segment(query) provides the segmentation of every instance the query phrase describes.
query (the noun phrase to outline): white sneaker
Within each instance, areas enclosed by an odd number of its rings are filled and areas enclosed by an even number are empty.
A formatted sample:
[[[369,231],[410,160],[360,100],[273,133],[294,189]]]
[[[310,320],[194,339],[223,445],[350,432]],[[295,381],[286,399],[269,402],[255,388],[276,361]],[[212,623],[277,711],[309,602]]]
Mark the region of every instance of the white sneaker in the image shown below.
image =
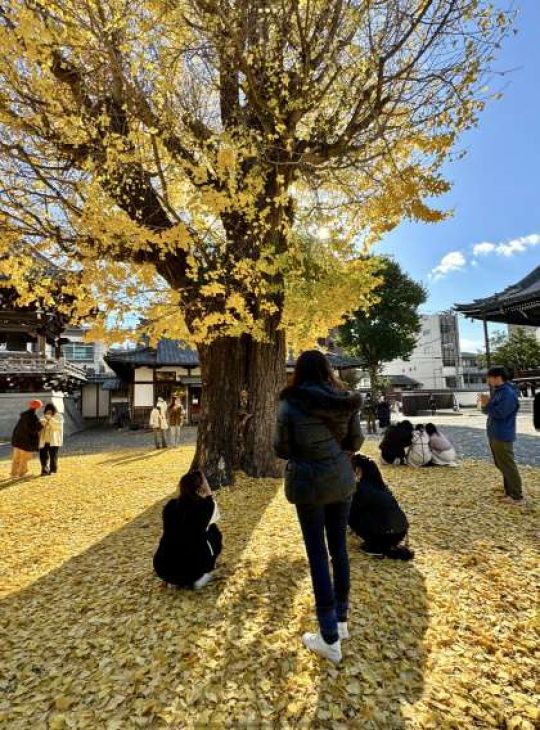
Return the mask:
[[[194,582],[193,586],[194,590],[200,590],[210,583],[213,578],[212,573],[206,573],[200,578]]]
[[[308,649],[337,664],[342,660],[341,643],[339,639],[334,644],[329,644],[325,642],[320,633],[305,633],[302,638],[303,643]]]
[[[338,632],[340,641],[349,639],[350,635],[347,622],[338,622]]]

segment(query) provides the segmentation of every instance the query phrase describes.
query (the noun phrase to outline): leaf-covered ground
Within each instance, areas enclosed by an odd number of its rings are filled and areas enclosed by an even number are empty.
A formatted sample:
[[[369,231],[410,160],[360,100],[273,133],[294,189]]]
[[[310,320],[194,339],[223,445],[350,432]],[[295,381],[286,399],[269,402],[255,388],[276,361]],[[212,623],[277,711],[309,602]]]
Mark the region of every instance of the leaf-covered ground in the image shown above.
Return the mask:
[[[63,456],[57,477],[0,483],[1,560],[2,564],[0,726],[13,729],[177,727],[182,728],[437,728],[534,728],[535,720],[534,670],[538,642],[535,633],[535,541],[539,515],[533,504],[540,491],[540,469],[523,469],[532,504],[522,511],[499,502],[499,479],[491,464],[468,462],[458,470],[384,470],[412,522],[411,542],[418,556],[411,564],[372,560],[360,553],[351,537],[352,585],[351,640],[344,645],[344,662],[339,670],[309,654],[299,643],[300,633],[314,627],[310,583],[299,530],[278,480],[238,479],[238,485],[219,494],[225,545],[220,578],[201,593],[166,590],[152,573],[151,558],[159,536],[161,506],[190,460],[191,446],[165,452],[137,450]],[[8,463],[0,463],[0,480],[8,475]]]

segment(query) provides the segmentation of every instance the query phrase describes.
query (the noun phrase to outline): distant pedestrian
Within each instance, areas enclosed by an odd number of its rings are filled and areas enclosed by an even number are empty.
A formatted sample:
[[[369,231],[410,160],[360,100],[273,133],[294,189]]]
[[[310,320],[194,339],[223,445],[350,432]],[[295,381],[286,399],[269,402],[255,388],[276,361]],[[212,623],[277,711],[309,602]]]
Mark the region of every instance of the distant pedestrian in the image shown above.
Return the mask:
[[[171,445],[176,446],[180,444],[181,438],[181,431],[184,424],[185,416],[185,411],[182,405],[180,397],[173,396],[170,408],[168,410],[168,418],[171,434]]]
[[[163,448],[167,448],[166,431],[168,430],[167,413],[167,406],[165,402],[162,398],[158,398],[156,405],[151,411],[149,425],[153,430],[156,449]]]
[[[40,434],[39,449],[39,453],[41,465],[41,475],[44,476],[56,473],[58,469],[58,455],[59,449],[63,444],[63,416],[59,414],[54,404],[50,403],[45,406],[43,419],[41,420],[42,428]]]
[[[285,473],[286,498],[295,505],[309,562],[319,627],[318,633],[304,633],[303,643],[310,650],[336,663],[342,659],[341,640],[349,637],[347,621],[350,581],[346,534],[351,501],[356,485],[349,455],[358,450],[363,442],[359,413],[361,398],[359,393],[346,391],[337,379],[327,358],[318,350],[303,352],[297,361],[292,384],[281,393],[274,447],[277,456],[288,461]],[[331,573],[328,552],[332,562]]]
[[[536,393],[534,398],[533,411],[533,420],[534,428],[540,431],[540,391]]]
[[[33,453],[39,451],[39,435],[42,428],[42,424],[36,412],[42,408],[43,404],[39,399],[34,399],[28,402],[29,408],[25,411],[21,413],[18,421],[13,431],[11,444],[13,448],[11,471],[11,476],[17,478],[25,476],[28,471],[28,463],[31,458]]]
[[[515,461],[513,444],[516,439],[516,426],[519,403],[518,395],[515,388],[508,382],[508,372],[504,367],[494,366],[488,370],[488,383],[492,391],[492,396],[482,395],[480,399],[483,412],[488,415],[487,426],[488,439],[495,464],[503,476],[506,499],[510,503],[519,505],[524,503],[522,483],[518,468]]]
[[[362,414],[366,421],[368,434],[377,434],[376,410],[376,406],[370,393],[368,393],[365,398],[363,403],[362,410]]]
[[[437,406],[437,402],[436,398],[432,393],[429,397],[428,405],[431,412],[431,416],[434,417],[436,416]]]
[[[391,421],[391,408],[390,403],[386,400],[385,396],[381,396],[377,405],[377,416],[379,423],[379,427],[382,429],[386,429],[390,425]]]

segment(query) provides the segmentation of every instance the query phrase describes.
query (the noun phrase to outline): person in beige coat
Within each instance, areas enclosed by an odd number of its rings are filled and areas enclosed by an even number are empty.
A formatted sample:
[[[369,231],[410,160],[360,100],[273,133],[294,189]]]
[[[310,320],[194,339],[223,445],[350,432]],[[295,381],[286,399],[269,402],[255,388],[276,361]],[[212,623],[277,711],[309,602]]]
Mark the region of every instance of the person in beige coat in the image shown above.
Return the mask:
[[[167,448],[166,431],[168,430],[167,413],[167,405],[163,398],[158,398],[156,405],[150,413],[149,426],[153,429],[156,449]]]
[[[58,469],[58,455],[59,449],[63,444],[63,416],[57,410],[54,404],[50,403],[45,406],[44,412],[44,416],[41,421],[42,427],[40,433],[39,450],[39,454],[41,465],[41,475],[44,476],[56,473]]]

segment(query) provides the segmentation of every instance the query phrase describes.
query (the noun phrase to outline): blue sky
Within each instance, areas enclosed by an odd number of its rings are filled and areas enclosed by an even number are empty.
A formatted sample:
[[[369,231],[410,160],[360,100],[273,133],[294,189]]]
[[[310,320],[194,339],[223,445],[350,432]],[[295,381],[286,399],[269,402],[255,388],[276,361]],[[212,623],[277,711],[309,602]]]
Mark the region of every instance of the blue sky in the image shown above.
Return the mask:
[[[490,82],[490,90],[501,90],[505,96],[499,101],[492,101],[481,116],[479,126],[461,139],[460,144],[469,154],[462,160],[446,166],[445,173],[454,188],[438,203],[455,210],[453,218],[436,225],[405,223],[386,237],[376,252],[392,254],[412,277],[425,283],[431,293],[423,311],[434,312],[493,293],[519,280],[540,263],[540,0],[521,0],[517,24],[518,34],[507,39],[495,64],[496,71],[510,71],[503,78],[495,77]],[[474,350],[483,345],[482,324],[461,320],[462,350]],[[490,325],[490,331],[498,329],[496,325]],[[475,248],[480,243],[491,244]]]

